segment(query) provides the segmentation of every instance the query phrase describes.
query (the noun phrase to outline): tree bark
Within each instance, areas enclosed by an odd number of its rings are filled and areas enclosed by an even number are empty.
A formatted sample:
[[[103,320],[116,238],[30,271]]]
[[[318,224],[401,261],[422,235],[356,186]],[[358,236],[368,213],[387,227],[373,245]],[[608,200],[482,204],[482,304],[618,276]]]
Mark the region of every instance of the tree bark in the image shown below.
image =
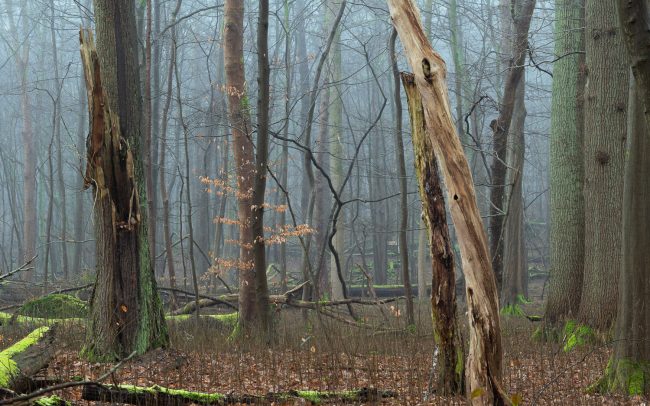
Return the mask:
[[[85,354],[94,359],[112,359],[124,357],[134,352],[143,353],[153,348],[167,345],[168,339],[161,303],[157,293],[147,237],[147,210],[139,205],[146,198],[141,155],[141,103],[133,3],[128,1],[96,0],[94,4],[98,39],[96,51],[91,32],[82,30],[80,34],[81,52],[89,104],[90,133],[87,142],[87,164],[85,178],[86,186],[92,185],[94,194],[94,211],[97,253],[97,277],[90,303],[90,311]]]
[[[585,219],[583,190],[584,182],[583,156],[584,96],[585,73],[584,56],[578,53],[584,50],[584,0],[556,0],[555,53],[558,58],[553,67],[553,77],[550,154],[550,218],[551,224],[550,237],[551,263],[549,292],[545,313],[545,321],[551,325],[556,324],[565,317],[575,317],[578,313],[582,283],[584,260],[584,225]]]
[[[528,46],[528,34],[533,13],[537,0],[524,0],[517,8],[514,24],[514,34],[511,59],[509,66],[509,70],[504,83],[504,91],[500,103],[500,110],[499,115],[490,125],[493,131],[493,135],[495,155],[493,159],[490,199],[491,203],[490,210],[490,238],[492,261],[497,283],[497,288],[501,289],[503,277],[503,229],[507,216],[505,204],[505,195],[507,167],[506,166],[508,138],[515,105],[516,94],[518,85],[522,79],[525,67],[526,53]]]
[[[477,204],[471,173],[452,119],[445,80],[446,72],[444,60],[431,48],[422,29],[419,13],[412,1],[388,0],[392,21],[403,44],[409,63],[415,74],[415,81],[423,103],[427,134],[441,169],[450,199],[450,208],[460,246],[466,283],[466,292],[470,330],[469,355],[466,370],[467,383],[466,388],[471,402],[478,405],[509,404],[509,399],[501,383],[502,350],[496,284],[487,247],[487,242]]]
[[[511,141],[507,156],[508,169],[506,180],[509,189],[507,207],[508,215],[505,223],[504,240],[504,278],[502,287],[501,306],[517,305],[519,298],[528,296],[528,277],[524,214],[523,182],[525,150],[525,121],[527,113],[525,103],[525,72],[517,89],[511,127],[510,137]]]
[[[413,75],[403,73],[402,78],[408,102],[415,159],[415,166],[424,219],[428,231],[430,252],[432,259],[432,315],[435,341],[438,348],[438,382],[437,393],[446,396],[462,393],[464,388],[464,361],[463,349],[456,317],[456,302],[454,257],[447,224],[445,202],[438,170],[438,165],[431,140],[427,137],[424,114],[421,97],[415,83]]]
[[[393,29],[389,43],[389,49],[394,82],[395,125],[395,150],[398,167],[400,198],[400,217],[399,246],[402,276],[402,280],[406,293],[407,320],[409,325],[414,324],[414,313],[413,298],[410,280],[409,265],[409,254],[407,238],[408,218],[408,205],[407,184],[406,167],[404,153],[404,146],[402,134],[402,107],[400,87],[400,74],[398,69],[397,58],[395,51],[395,42],[397,35],[397,31]]]
[[[243,59],[244,7],[242,2],[235,0],[225,1],[224,16],[225,20],[224,37],[225,43],[224,52],[228,101],[228,116],[232,130],[233,142],[233,153],[235,160],[235,170],[237,175],[239,231],[240,235],[240,256],[239,260],[240,284],[240,318],[243,324],[248,324],[252,322],[255,312],[255,289],[253,247],[252,241],[253,237],[251,209],[252,203],[252,190],[255,173],[254,161],[251,142],[249,138],[251,131],[248,98],[245,87],[245,80]]]
[[[616,315],[618,279],[622,260],[621,255],[623,168],[625,157],[625,148],[629,65],[621,31],[618,27],[616,2],[596,2],[588,1],[585,9],[587,82],[585,92],[585,128],[584,155],[585,185],[584,189],[585,213],[590,214],[585,217],[585,258],[583,282],[579,312],[579,321],[595,328],[606,330],[610,328]]]
[[[4,360],[0,364],[0,388],[5,389],[9,389],[19,393],[33,390],[31,377],[46,366],[55,354],[55,347],[53,346],[55,329],[54,327],[39,327],[24,338],[0,353],[0,359]]]
[[[623,252],[621,269],[613,356],[608,365],[602,380],[597,384],[597,388],[604,392],[622,392],[628,395],[650,395],[650,389],[650,314],[647,310],[650,305],[650,252],[647,248],[650,244],[650,230],[647,226],[650,221],[650,133],[644,115],[643,89],[635,79],[634,75],[630,75],[630,83],[627,155],[625,166],[625,179],[623,203],[623,230],[622,246]]]

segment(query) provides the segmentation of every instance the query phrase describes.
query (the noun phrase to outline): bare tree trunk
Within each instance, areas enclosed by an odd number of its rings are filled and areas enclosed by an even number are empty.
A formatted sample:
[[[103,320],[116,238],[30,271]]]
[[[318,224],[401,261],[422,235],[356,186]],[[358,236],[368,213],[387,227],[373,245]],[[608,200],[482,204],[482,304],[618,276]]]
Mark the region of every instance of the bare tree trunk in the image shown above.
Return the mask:
[[[414,324],[415,319],[414,314],[413,301],[409,270],[409,253],[407,239],[408,217],[408,204],[406,167],[404,153],[404,146],[402,134],[402,106],[400,88],[400,78],[395,51],[395,42],[397,35],[397,31],[393,30],[389,43],[389,49],[394,80],[395,126],[395,143],[396,159],[398,166],[400,197],[400,219],[399,246],[401,262],[402,279],[406,294],[407,313],[408,325]]]
[[[550,164],[550,203],[551,217],[550,240],[551,262],[549,292],[545,313],[545,322],[551,325],[556,324],[566,317],[576,317],[579,308],[583,274],[585,241],[584,231],[585,221],[583,188],[584,184],[583,152],[584,108],[584,88],[585,80],[584,55],[568,55],[577,51],[584,51],[584,0],[556,0],[555,52],[557,56],[567,55],[554,63],[551,127]]]
[[[595,328],[606,330],[610,328],[616,316],[618,278],[620,273],[621,261],[622,205],[625,151],[626,114],[627,110],[629,64],[623,36],[618,24],[616,2],[594,2],[588,1],[585,8],[587,84],[585,90],[585,120],[584,159],[585,181],[584,193],[585,203],[585,259],[581,301],[578,318],[582,322]]]
[[[527,297],[528,293],[527,262],[525,239],[523,184],[525,143],[524,133],[526,116],[525,95],[525,73],[517,89],[510,134],[510,147],[507,155],[508,171],[506,181],[509,188],[507,207],[508,215],[505,223],[504,240],[504,278],[502,287],[501,306],[516,305],[519,297]]]
[[[140,83],[138,67],[134,5],[129,1],[95,0],[94,4],[98,46],[96,52],[90,31],[82,31],[80,35],[82,57],[89,101],[90,134],[88,141],[88,158],[85,179],[88,186],[92,185],[94,193],[97,254],[97,278],[92,296],[85,354],[96,359],[112,359],[127,356],[133,352],[142,353],[169,343],[161,304],[157,293],[147,237],[147,210],[139,204],[147,198],[140,150],[142,141]]]
[[[8,0],[5,1],[9,24],[11,33],[17,46],[17,51],[15,52],[16,68],[20,75],[22,130],[23,162],[23,212],[22,241],[23,261],[30,261],[36,254],[37,220],[36,195],[36,161],[33,130],[32,125],[32,116],[28,83],[28,68],[30,48],[29,36],[26,31],[29,24],[22,23],[23,33],[19,34],[14,17],[13,3]],[[28,2],[22,1],[19,19],[27,19],[26,15]],[[24,280],[32,281],[34,270],[23,271]]]
[[[253,210],[254,203],[253,199],[257,173],[251,138],[252,130],[250,122],[248,97],[246,93],[244,69],[243,48],[244,22],[244,7],[243,2],[236,0],[226,0],[224,10],[225,23],[224,36],[225,44],[224,51],[226,78],[226,83],[228,91],[228,115],[233,137],[233,153],[235,160],[235,169],[237,177],[240,254],[238,267],[240,276],[239,281],[239,322],[246,335],[248,330],[256,321],[260,321],[257,312],[258,307],[256,271],[255,238],[254,220],[257,210]]]
[[[388,4],[393,23],[403,44],[410,66],[415,72],[415,82],[422,99],[427,132],[444,178],[450,200],[450,207],[460,246],[466,283],[468,313],[470,321],[470,333],[469,354],[466,370],[468,395],[472,404],[482,405],[509,404],[509,399],[501,383],[502,350],[496,284],[487,247],[487,241],[478,209],[470,170],[452,120],[445,80],[445,63],[431,47],[426,38],[419,20],[419,13],[412,1],[389,0]]]
[[[492,121],[490,125],[493,131],[493,135],[495,154],[493,160],[490,198],[491,202],[490,219],[491,251],[493,267],[496,277],[498,290],[502,287],[503,271],[503,229],[507,216],[505,204],[506,170],[507,148],[511,123],[515,106],[517,88],[523,77],[525,67],[526,53],[528,46],[528,34],[533,13],[537,0],[523,0],[519,6],[515,5],[516,11],[514,18],[514,34],[512,50],[512,57],[510,61],[509,70],[504,85],[504,91],[500,103],[500,112],[498,118]]]
[[[650,394],[650,315],[647,310],[650,303],[650,252],[647,248],[650,244],[650,230],[648,226],[650,219],[650,133],[647,120],[647,108],[642,97],[647,93],[649,83],[643,82],[644,86],[635,81],[635,75],[631,75],[630,85],[628,126],[627,159],[625,165],[625,178],[623,212],[623,227],[622,242],[623,252],[615,333],[614,352],[601,381],[597,384],[597,388],[604,392],[622,392],[630,396]],[[639,77],[642,72],[636,72]],[[631,57],[635,57],[632,50]]]
[[[257,38],[258,62],[258,82],[259,90],[257,106],[257,140],[255,148],[256,154],[255,162],[256,168],[253,189],[252,203],[253,203],[252,211],[253,245],[256,305],[256,316],[258,324],[258,337],[268,343],[271,339],[271,316],[269,302],[268,284],[266,273],[266,259],[264,231],[264,209],[267,173],[269,143],[270,85],[270,73],[268,41],[269,9],[269,0],[259,0],[259,14]]]

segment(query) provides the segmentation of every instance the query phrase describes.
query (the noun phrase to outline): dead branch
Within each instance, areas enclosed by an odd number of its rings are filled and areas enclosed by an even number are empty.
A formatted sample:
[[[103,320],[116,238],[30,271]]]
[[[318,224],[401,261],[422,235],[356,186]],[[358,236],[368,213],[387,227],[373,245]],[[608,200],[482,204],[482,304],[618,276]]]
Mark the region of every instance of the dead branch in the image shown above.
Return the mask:
[[[1,281],[8,278],[13,275],[19,272],[28,270],[32,270],[35,268],[30,266],[29,266],[35,259],[38,255],[34,255],[34,256],[18,268],[11,271],[1,276],[0,277],[0,281]]]

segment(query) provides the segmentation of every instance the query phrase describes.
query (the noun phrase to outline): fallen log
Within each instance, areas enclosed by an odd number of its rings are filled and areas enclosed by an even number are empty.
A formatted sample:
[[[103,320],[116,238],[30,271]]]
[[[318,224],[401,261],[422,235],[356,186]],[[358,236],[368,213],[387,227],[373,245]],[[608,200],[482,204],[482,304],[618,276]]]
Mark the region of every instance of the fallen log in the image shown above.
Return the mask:
[[[285,402],[302,399],[314,404],[320,404],[329,402],[344,403],[351,403],[372,402],[384,398],[397,397],[396,393],[391,391],[382,391],[371,388],[365,388],[347,391],[302,391],[272,392],[265,395],[253,395],[245,394],[241,395],[194,392],[167,388],[155,385],[151,387],[141,387],[130,385],[109,385],[87,384],[83,386],[82,400],[143,405],[170,406],[179,406],[191,404],[214,405],[241,404],[270,404],[276,402]]]
[[[17,393],[22,393],[33,389],[35,386],[32,381],[31,376],[48,365],[54,354],[54,348],[52,344],[54,340],[54,327],[49,327],[45,326],[36,329],[27,336],[0,353],[0,388],[10,390]]]

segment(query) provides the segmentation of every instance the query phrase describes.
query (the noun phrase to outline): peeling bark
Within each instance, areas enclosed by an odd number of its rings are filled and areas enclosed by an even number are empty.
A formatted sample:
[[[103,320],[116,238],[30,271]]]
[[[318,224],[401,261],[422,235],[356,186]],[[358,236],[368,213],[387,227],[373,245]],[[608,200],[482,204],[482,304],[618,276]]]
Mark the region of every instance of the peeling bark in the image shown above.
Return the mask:
[[[460,246],[466,283],[467,301],[470,329],[469,353],[466,371],[467,383],[466,388],[472,404],[480,405],[509,404],[509,399],[501,384],[502,349],[496,285],[487,246],[487,241],[477,204],[471,173],[453,122],[446,85],[446,68],[444,60],[431,47],[422,28],[418,11],[412,0],[406,1],[388,0],[392,20],[402,42],[410,65],[414,72],[414,80],[422,98],[427,134],[430,140],[447,188],[451,212]]]

